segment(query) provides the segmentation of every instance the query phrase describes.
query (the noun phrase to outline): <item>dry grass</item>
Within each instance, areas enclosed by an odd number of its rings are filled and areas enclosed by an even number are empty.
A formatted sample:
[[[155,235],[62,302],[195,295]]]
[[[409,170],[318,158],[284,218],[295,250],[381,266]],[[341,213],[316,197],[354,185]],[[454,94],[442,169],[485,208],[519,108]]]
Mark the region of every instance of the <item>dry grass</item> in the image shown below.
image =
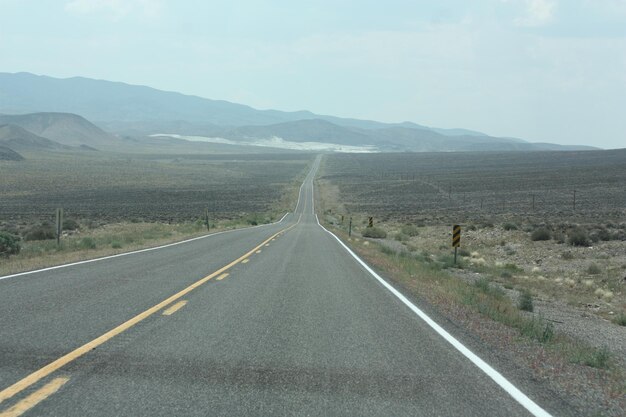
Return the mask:
[[[52,240],[23,242],[20,254],[1,259],[0,266],[0,276],[101,257],[167,244],[203,235],[208,233],[204,224],[198,222],[178,224],[154,223],[117,223],[109,224],[93,229],[84,229],[76,233],[63,237],[59,246]],[[210,233],[249,226],[253,219],[247,217],[234,221],[221,221],[216,224],[212,223]]]
[[[597,306],[593,312],[606,319],[611,315],[626,311],[626,294],[624,278],[626,274],[626,241],[602,241],[594,243],[593,247],[574,247],[552,241],[532,241],[527,232],[520,230],[507,230],[503,228],[477,225],[474,229],[465,226],[463,232],[461,254],[470,256],[462,256],[464,268],[480,273],[504,286],[537,294],[543,299],[548,299],[564,301],[576,307],[591,305]],[[409,251],[416,248],[425,248],[435,257],[449,257],[452,252],[450,245],[450,226],[423,226],[418,228],[418,236],[414,238],[406,237],[396,242]],[[391,222],[383,223],[379,222],[378,227],[385,229],[391,237],[404,226]]]

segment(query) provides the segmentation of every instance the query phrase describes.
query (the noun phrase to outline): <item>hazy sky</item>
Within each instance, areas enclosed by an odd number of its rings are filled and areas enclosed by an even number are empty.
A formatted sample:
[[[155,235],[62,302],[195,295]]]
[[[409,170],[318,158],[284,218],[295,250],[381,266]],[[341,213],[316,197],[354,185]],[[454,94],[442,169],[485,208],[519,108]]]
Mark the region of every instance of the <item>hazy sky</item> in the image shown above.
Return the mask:
[[[65,0],[0,0],[0,72],[24,71],[60,77],[83,76],[152,86],[157,88],[247,104],[254,107],[287,110],[307,109],[319,113],[388,121],[409,121],[437,127],[465,127],[500,136],[514,136],[533,141],[594,145],[609,148],[626,147],[626,0],[398,0],[319,1]]]

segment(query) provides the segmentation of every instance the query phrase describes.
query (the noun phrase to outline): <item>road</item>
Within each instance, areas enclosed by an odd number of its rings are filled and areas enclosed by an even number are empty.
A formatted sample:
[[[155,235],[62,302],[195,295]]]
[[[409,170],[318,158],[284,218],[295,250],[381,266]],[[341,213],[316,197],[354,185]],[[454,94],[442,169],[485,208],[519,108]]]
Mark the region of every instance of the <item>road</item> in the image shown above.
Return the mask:
[[[156,250],[8,278],[0,280],[0,416],[36,415],[55,416],[166,416],[248,415],[463,416],[528,416],[535,405],[518,400],[440,334],[358,263],[339,242],[319,225],[314,213],[313,181],[319,158],[302,186],[296,210],[276,224],[219,234]]]

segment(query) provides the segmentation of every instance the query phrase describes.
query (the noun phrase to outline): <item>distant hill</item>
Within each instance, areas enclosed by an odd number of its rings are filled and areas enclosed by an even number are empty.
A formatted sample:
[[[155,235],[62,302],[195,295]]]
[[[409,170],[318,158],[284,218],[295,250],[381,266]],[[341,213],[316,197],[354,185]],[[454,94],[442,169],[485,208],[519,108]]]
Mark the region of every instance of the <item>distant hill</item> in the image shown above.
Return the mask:
[[[11,161],[19,161],[24,159],[20,154],[9,148],[0,145],[0,160]]]
[[[535,144],[512,138],[497,138],[484,135],[478,135],[468,134],[456,136],[447,136],[428,129],[415,128],[396,126],[374,129],[363,129],[340,126],[324,120],[315,119],[281,123],[264,126],[248,126],[233,128],[207,128],[205,136],[224,138],[235,142],[239,141],[248,144],[252,142],[277,138],[292,142],[308,142],[331,143],[350,146],[373,146],[382,151],[440,152],[465,151],[473,151],[540,150],[584,150],[593,148],[578,146],[568,147],[550,144]]]
[[[66,113],[32,113],[34,114],[14,115],[0,115],[0,124],[9,124],[18,126],[38,136],[53,140],[61,144],[72,146],[76,146],[85,145],[97,148],[102,146],[106,146],[118,140],[115,136],[104,131],[79,115]]]
[[[146,121],[183,120],[191,122],[205,122],[227,126],[237,126],[251,124],[268,124],[307,118],[308,112],[298,112],[290,113],[271,110],[257,110],[247,106],[219,100],[212,100],[171,92],[160,91],[149,87],[77,77],[65,79],[61,79],[24,73],[10,74],[0,72],[0,113],[61,112],[76,113],[94,121]]]
[[[279,137],[285,140],[295,142],[320,142],[333,143],[345,145],[364,145],[371,144],[373,138],[359,131],[340,126],[320,119],[313,119],[311,120],[302,120],[271,125],[265,126],[247,126],[231,129],[224,132],[226,138],[235,140],[240,139],[263,139],[275,137]]]
[[[144,127],[141,133],[155,133],[149,126],[153,122],[162,127],[166,122],[237,127],[251,125],[267,125],[300,120],[315,119],[325,120],[340,126],[368,129],[375,129],[396,126],[424,129],[430,128],[409,122],[390,124],[373,121],[314,114],[308,111],[287,112],[275,110],[260,110],[244,105],[221,100],[214,100],[172,92],[163,91],[148,87],[108,81],[77,77],[62,79],[25,73],[0,73],[0,113],[66,112],[78,114],[90,120],[116,131],[128,132],[140,126]],[[460,132],[454,129],[439,129],[439,133],[446,135],[455,135]],[[466,134],[483,135],[479,132],[461,130]]]
[[[0,124],[0,145],[15,151],[34,150],[54,150],[63,149],[62,145],[58,143],[30,132],[19,126],[10,124]]]
[[[61,79],[24,73],[0,73],[0,113],[32,113],[19,116],[0,116],[0,123],[15,124],[37,135],[51,139],[66,145],[84,145],[97,149],[128,146],[131,142],[105,132],[83,117],[121,135],[139,137],[155,134],[166,134],[220,138],[256,147],[254,142],[264,140],[264,144],[257,146],[273,146],[271,142],[281,143],[279,139],[290,142],[318,142],[349,146],[367,146],[369,150],[392,151],[490,151],[513,150],[578,150],[595,148],[580,146],[565,146],[550,144],[533,144],[520,139],[491,137],[479,132],[463,129],[444,129],[427,127],[410,122],[388,123],[315,114],[308,111],[286,112],[274,110],[259,110],[244,105],[159,90],[150,87],[78,77]],[[140,142],[133,141],[132,146],[141,146]],[[145,140],[146,152],[151,141]]]

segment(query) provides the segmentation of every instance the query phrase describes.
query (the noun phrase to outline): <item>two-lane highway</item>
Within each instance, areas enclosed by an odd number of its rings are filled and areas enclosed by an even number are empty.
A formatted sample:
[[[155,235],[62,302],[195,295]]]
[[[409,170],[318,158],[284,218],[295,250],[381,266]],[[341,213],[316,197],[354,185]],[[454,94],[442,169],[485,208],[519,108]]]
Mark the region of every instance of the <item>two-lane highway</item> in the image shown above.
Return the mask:
[[[314,212],[313,181],[319,162],[319,157],[303,184],[296,210],[277,224],[230,232],[154,250],[0,280],[0,415],[92,416],[253,415],[515,416],[548,415],[533,402],[516,394],[503,382],[471,360],[382,284],[318,223]]]

